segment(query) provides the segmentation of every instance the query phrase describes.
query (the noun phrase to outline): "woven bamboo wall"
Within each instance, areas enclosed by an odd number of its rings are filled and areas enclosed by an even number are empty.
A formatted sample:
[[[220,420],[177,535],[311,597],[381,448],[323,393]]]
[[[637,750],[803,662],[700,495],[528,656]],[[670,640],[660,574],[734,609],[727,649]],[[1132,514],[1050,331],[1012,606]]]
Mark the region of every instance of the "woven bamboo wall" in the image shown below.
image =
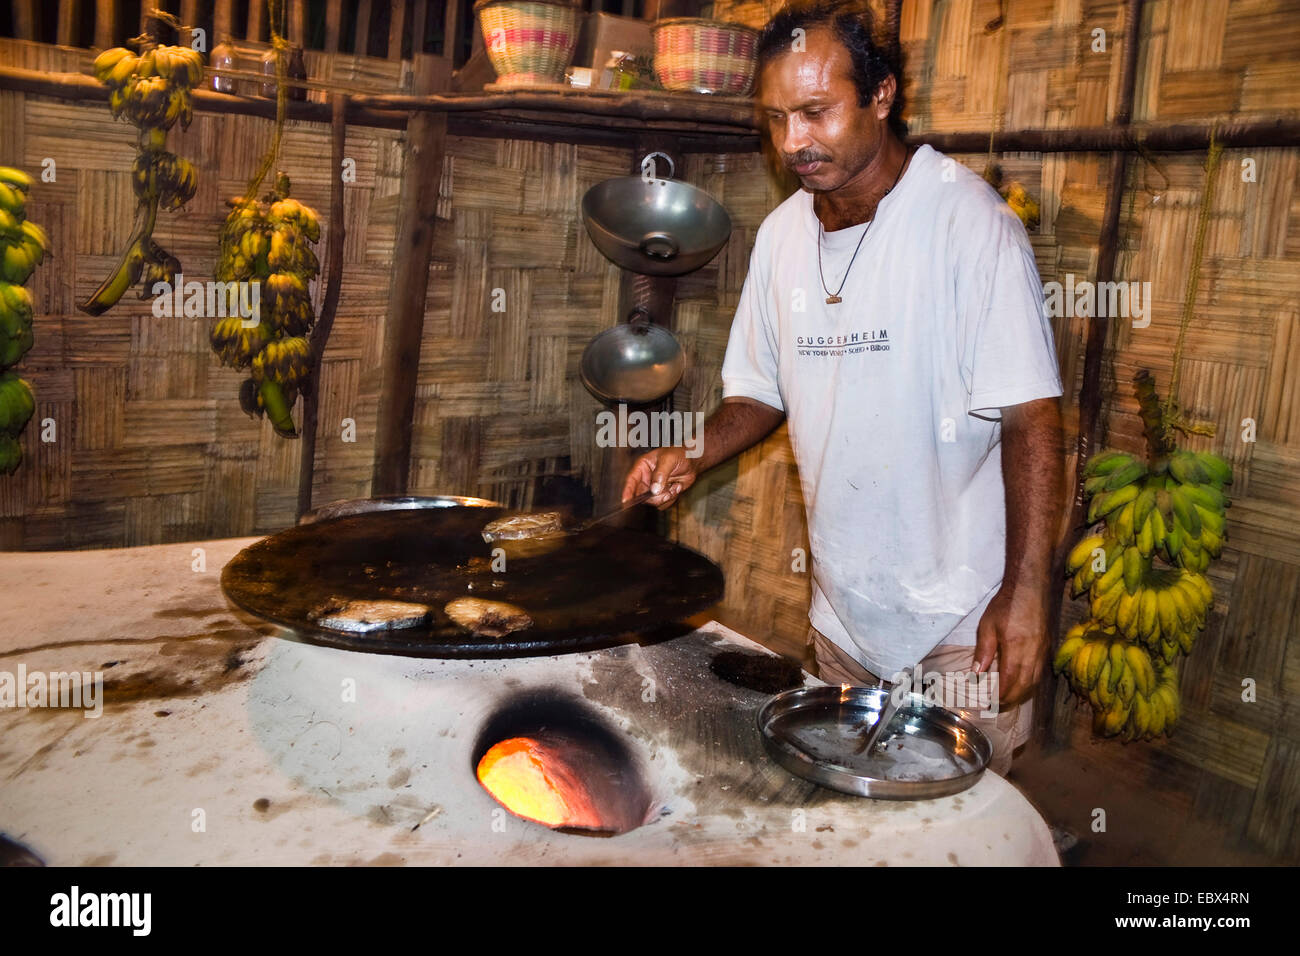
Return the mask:
[[[275,437],[268,423],[244,416],[236,399],[243,374],[220,366],[207,341],[207,319],[155,318],[134,290],[99,318],[86,315],[75,308],[113,270],[130,231],[135,210],[129,170],[134,156],[134,128],[112,119],[105,105],[72,104],[0,90],[0,162],[39,173],[46,158],[55,159],[57,180],[33,187],[27,215],[49,232],[54,254],[29,283],[36,303],[35,346],[17,368],[35,389],[38,412],[22,437],[24,461],[16,475],[0,479],[0,548],[36,549],[114,547],[267,532],[295,521],[300,443]],[[357,162],[357,183],[345,186],[346,237],[340,306],[323,368],[314,495],[317,502],[369,494],[380,347],[388,293],[402,163],[400,133],[351,128],[345,154]],[[181,212],[160,214],[156,238],[181,259],[188,279],[212,278],[226,198],[242,193],[269,141],[272,121],[199,112],[188,131],[173,130],[168,147],[199,166],[200,191]],[[330,140],[325,124],[288,122],[279,166],[291,176],[295,195],[324,214],[328,209]],[[84,72],[90,60],[87,51],[0,40],[0,63],[50,71]],[[360,69],[345,55],[335,72],[378,91],[399,88],[402,63],[373,60]],[[54,418],[57,441],[43,444],[38,423]],[[356,420],[356,442],[341,441],[344,418]],[[327,242],[315,250],[324,262]],[[323,288],[313,290],[318,309]]]
[[[620,271],[597,252],[587,236],[578,209],[583,192],[599,181],[628,173],[632,158],[625,150],[449,136],[441,186],[415,407],[410,492],[478,495],[521,506],[531,505],[540,477],[559,474],[591,484],[599,473],[605,454],[595,447],[596,413],[601,409],[578,379],[578,361],[589,339],[616,322]]]
[[[1238,474],[1225,556],[1210,568],[1218,598],[1211,623],[1183,668],[1184,720],[1167,742],[1127,746],[1092,741],[1087,708],[1077,712],[1063,690],[1057,730],[1100,771],[1142,781],[1171,814],[1196,814],[1282,859],[1300,857],[1300,712],[1293,703],[1300,692],[1300,478],[1300,157],[1295,150],[1227,150],[1220,169],[1195,314],[1185,350],[1179,397],[1190,414],[1217,423],[1216,436],[1189,439],[1188,446],[1213,450],[1232,460]],[[1102,126],[1114,118],[1123,42],[1123,5],[1115,0],[904,0],[901,22],[911,126],[914,131]],[[1300,109],[1300,2],[1286,0],[1147,0],[1133,121],[1187,121],[1293,115]],[[807,576],[790,572],[790,551],[805,540],[789,443],[779,433],[691,495],[676,517],[676,535],[727,565],[727,612],[743,627],[796,654],[806,628]],[[1129,383],[1136,368],[1149,367],[1167,390],[1203,184],[1203,154],[1164,154],[1130,164],[1116,278],[1152,282],[1152,322],[1145,330],[1114,322],[1104,375],[1109,397],[1103,411],[1108,444],[1136,452],[1143,448]],[[1043,281],[1087,278],[1094,271],[1110,161],[1100,154],[1020,154],[998,156],[1008,177],[1022,180],[1043,202],[1043,225],[1031,238]],[[714,307],[683,304],[678,315],[699,316],[702,365],[716,371],[740,282],[721,283]],[[1060,319],[1053,324],[1067,393],[1062,404],[1069,432],[1075,431],[1083,355],[1083,319]],[[745,187],[758,205],[752,159],[708,182],[745,224],[759,220],[728,188]],[[717,15],[760,26],[776,2],[717,6]],[[1240,701],[1245,677],[1258,683],[1258,703]],[[1092,52],[1093,29],[1106,30],[1107,53]],[[1257,422],[1257,442],[1242,441],[1242,420]],[[1242,182],[1243,160],[1254,160],[1256,183]],[[1083,616],[1083,605],[1066,603],[1065,621]],[[985,155],[955,157],[979,172]],[[985,31],[1002,6],[1003,29]]]

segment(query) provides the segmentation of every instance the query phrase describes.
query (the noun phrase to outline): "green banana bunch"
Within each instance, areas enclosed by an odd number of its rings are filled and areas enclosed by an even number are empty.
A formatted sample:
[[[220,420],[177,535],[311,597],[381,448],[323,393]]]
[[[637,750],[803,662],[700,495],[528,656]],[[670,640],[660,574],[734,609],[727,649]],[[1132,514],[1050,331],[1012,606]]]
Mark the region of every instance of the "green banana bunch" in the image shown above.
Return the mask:
[[[29,385],[13,371],[0,372],[0,475],[10,475],[18,468],[22,458],[21,447],[17,439],[35,412],[35,402]]]
[[[0,166],[0,476],[15,473],[22,460],[22,450],[18,439],[35,412],[35,402],[30,385],[15,373],[6,369],[21,360],[34,344],[32,297],[23,285],[44,259],[49,243],[44,231],[26,218],[26,197],[34,181],[22,170]]]
[[[23,430],[35,411],[34,399],[29,384],[12,371],[0,372],[0,431],[16,436]]]
[[[23,286],[34,271],[43,261],[49,245],[48,238],[40,227],[26,219],[26,195],[34,181],[23,171],[8,167],[0,167],[0,280],[15,286]]]
[[[247,414],[268,417],[277,433],[285,437],[297,437],[290,411],[313,370],[313,355],[307,335],[316,320],[308,285],[319,272],[319,263],[309,244],[319,241],[320,227],[316,212],[289,196],[290,179],[280,172],[273,189],[260,201],[243,198],[230,199],[231,211],[221,231],[217,276],[221,281],[256,281],[261,283],[261,323],[256,330],[239,329],[239,320],[223,320],[212,330],[212,345],[225,364],[251,369],[252,376],[241,385],[240,405]]]
[[[1209,453],[1198,453],[1176,450],[1168,458],[1168,473],[1163,481],[1167,511],[1162,510],[1168,533],[1165,538],[1164,549],[1170,562],[1192,571],[1205,572],[1211,558],[1220,556],[1226,535],[1226,510],[1231,501],[1222,489],[1233,480],[1231,467],[1225,460]]]
[[[35,343],[30,308],[25,317],[22,313],[8,311],[8,307],[0,300],[0,368],[4,368],[17,364]],[[0,290],[16,289],[23,291],[18,287],[0,282]]]
[[[297,389],[292,386],[283,386],[268,377],[259,382],[251,378],[244,381],[241,386],[240,397],[241,408],[248,414],[260,417],[266,414],[277,434],[287,438],[298,438],[291,412],[298,395]]]

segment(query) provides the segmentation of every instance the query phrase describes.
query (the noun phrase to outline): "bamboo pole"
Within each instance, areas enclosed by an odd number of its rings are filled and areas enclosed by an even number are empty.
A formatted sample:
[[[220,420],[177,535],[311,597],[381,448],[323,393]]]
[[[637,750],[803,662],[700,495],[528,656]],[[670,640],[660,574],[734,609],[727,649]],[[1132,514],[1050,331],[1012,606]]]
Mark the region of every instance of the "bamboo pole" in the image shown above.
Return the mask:
[[[332,174],[330,194],[328,246],[325,268],[325,290],[320,315],[310,338],[312,372],[303,391],[304,402],[297,514],[299,518],[312,509],[316,440],[318,427],[319,385],[323,369],[323,357],[339,302],[343,264],[343,251],[346,233],[345,224],[344,190],[341,173],[345,154],[347,97],[343,93],[331,96],[331,168]]]
[[[442,54],[456,66],[457,41],[459,26],[459,0],[445,0],[443,43]]]
[[[90,77],[80,74],[55,74],[12,67],[0,67],[0,88],[76,102],[107,102],[110,90]],[[195,110],[225,114],[256,116],[275,119],[277,103],[274,99],[227,94],[205,89],[195,89],[192,93]],[[348,119],[350,124],[391,129],[404,129],[410,119],[406,113],[378,111],[358,106],[350,100],[348,106]],[[291,101],[286,105],[289,119],[329,122],[331,113],[329,104]]]
[[[212,45],[214,46],[221,42],[232,40],[234,36],[234,0],[215,0],[213,16],[213,32]]]
[[[416,387],[439,191],[447,130],[447,117],[422,113],[411,117],[407,138],[407,154],[399,204],[401,211],[395,245],[390,303],[385,325],[383,360],[371,495],[404,494],[408,484]],[[426,92],[445,87],[450,83],[450,65],[446,58],[424,55],[414,60],[416,91]]]
[[[245,37],[247,41],[258,42],[262,40],[261,23],[263,15],[265,0],[249,0],[248,7],[248,16],[246,26]]]
[[[288,39],[291,45],[301,48],[306,48],[307,0],[290,0],[287,29],[288,29]]]
[[[412,58],[425,52],[424,45],[424,40],[427,28],[428,0],[415,0],[413,10],[412,39]],[[450,59],[451,55],[444,50],[444,54]]]
[[[101,50],[110,48],[114,45],[115,23],[115,5],[114,0],[96,0],[94,44]]]
[[[390,13],[387,58],[391,60],[400,60],[401,58],[405,10],[406,5],[404,0],[390,0]]]
[[[57,44],[64,46],[75,46],[73,33],[79,18],[79,0],[61,0],[58,7],[57,18]]]
[[[19,39],[32,41],[37,40],[37,0],[15,0],[13,11],[15,30]]]
[[[1054,557],[1051,580],[1054,584],[1049,619],[1053,628],[1059,628],[1060,611],[1064,598],[1065,560],[1085,522],[1083,483],[1085,468],[1098,440],[1101,400],[1101,370],[1110,324],[1107,315],[1099,314],[1087,319],[1083,373],[1079,401],[1078,434],[1076,438],[1076,462],[1064,540],[1059,542]],[[1113,281],[1119,241],[1119,231],[1129,152],[1117,148],[1111,155],[1108,187],[1099,242],[1095,282],[1102,283]],[[1125,131],[1130,127],[1136,84],[1143,0],[1127,0],[1125,15],[1124,54],[1121,70],[1119,96],[1114,122],[1114,129]],[[1071,722],[1066,714],[1055,720],[1055,703],[1058,689],[1054,681],[1042,681],[1037,692],[1036,728],[1053,743],[1060,745],[1068,740]]]
[[[326,10],[325,52],[332,54],[338,53],[342,14],[342,0],[328,0]]]
[[[371,0],[361,0],[357,8],[357,20],[354,33],[355,43],[353,53],[357,56],[368,56],[369,37],[371,14]]]

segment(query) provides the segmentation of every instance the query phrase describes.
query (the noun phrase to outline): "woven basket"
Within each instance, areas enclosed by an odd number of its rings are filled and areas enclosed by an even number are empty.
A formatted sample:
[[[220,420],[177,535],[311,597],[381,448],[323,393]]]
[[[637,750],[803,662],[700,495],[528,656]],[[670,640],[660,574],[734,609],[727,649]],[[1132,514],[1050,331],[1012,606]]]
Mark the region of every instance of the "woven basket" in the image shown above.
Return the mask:
[[[700,18],[669,18],[657,22],[653,29],[655,45],[655,69],[662,87],[669,90],[747,96],[753,88],[758,30],[740,24]]]
[[[498,76],[498,85],[517,85],[561,83],[577,42],[581,12],[573,0],[477,0],[475,6],[489,58]]]

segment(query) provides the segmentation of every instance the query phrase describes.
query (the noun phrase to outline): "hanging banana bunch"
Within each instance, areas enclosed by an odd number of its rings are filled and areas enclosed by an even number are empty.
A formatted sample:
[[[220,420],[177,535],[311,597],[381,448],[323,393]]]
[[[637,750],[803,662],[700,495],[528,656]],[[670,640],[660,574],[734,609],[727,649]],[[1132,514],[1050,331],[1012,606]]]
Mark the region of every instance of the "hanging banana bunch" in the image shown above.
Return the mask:
[[[260,282],[260,322],[250,327],[238,316],[221,319],[211,328],[210,341],[223,365],[252,371],[240,390],[241,408],[250,415],[267,416],[279,436],[298,438],[291,412],[302,386],[312,370],[312,350],[307,336],[316,318],[309,292],[309,282],[319,273],[319,263],[310,246],[320,240],[320,227],[316,211],[290,197],[289,177],[280,172],[273,190],[260,202],[239,197],[229,201],[232,210],[221,231],[217,278],[221,281]]]
[[[103,51],[93,63],[95,77],[110,88],[110,109],[114,117],[124,117],[139,129],[138,154],[132,168],[132,180],[137,202],[135,226],[118,267],[79,309],[96,316],[115,305],[130,287],[141,281],[140,299],[151,297],[155,282],[173,283],[181,263],[152,239],[159,209],[176,211],[193,197],[198,184],[195,165],[165,149],[166,134],[178,121],[187,129],[192,119],[192,89],[200,83],[203,71],[201,55],[190,47],[158,45],[148,33],[131,41],[140,52],[120,47]]]
[[[1139,374],[1137,391],[1151,454],[1150,461],[1121,451],[1106,451],[1090,459],[1084,470],[1089,522],[1102,526],[1081,540],[1066,559],[1074,596],[1089,595],[1090,617],[1067,634],[1054,659],[1054,671],[1067,677],[1075,693],[1088,699],[1094,710],[1094,732],[1107,737],[1122,732],[1124,741],[1171,733],[1179,715],[1180,702],[1175,662],[1179,654],[1189,654],[1212,609],[1215,593],[1204,573],[1212,557],[1219,557],[1226,534],[1225,509],[1231,504],[1223,489],[1233,481],[1230,464],[1214,454],[1179,449],[1161,420],[1154,386],[1148,374]]]
[[[18,439],[35,412],[34,398],[29,384],[10,369],[27,353],[34,344],[32,299],[24,285],[43,260],[48,248],[48,239],[40,227],[26,219],[26,194],[34,181],[19,169],[0,167],[0,475],[9,475],[15,472],[21,462],[22,454]]]
[[[988,162],[982,176],[999,194],[1028,230],[1036,229],[1040,221],[1040,207],[1038,201],[1032,196],[1021,182],[1014,180],[1007,184],[1003,182],[1003,172],[999,164]]]

